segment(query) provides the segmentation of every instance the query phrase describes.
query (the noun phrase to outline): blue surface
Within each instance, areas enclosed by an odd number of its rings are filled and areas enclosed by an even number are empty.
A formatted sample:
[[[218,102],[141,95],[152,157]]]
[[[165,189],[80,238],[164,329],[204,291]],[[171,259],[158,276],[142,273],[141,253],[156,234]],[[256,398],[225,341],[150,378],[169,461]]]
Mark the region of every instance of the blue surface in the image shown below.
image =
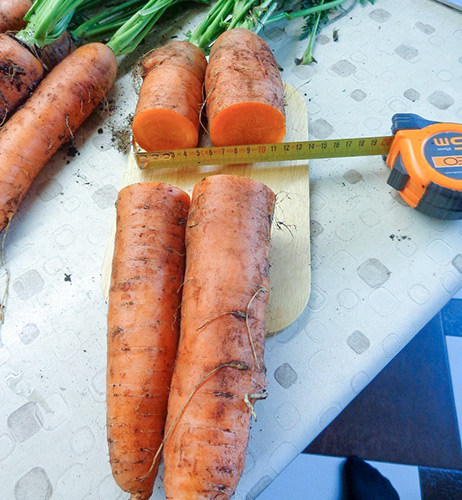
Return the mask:
[[[457,336],[462,337],[462,299],[453,299],[441,310],[443,326],[444,333],[448,336]]]
[[[340,457],[306,454],[301,454],[282,472],[258,498],[258,500],[307,500],[342,500],[341,472],[345,457]],[[368,460],[370,464],[377,468],[383,475],[389,479],[403,500],[462,500],[462,472],[434,469]],[[462,290],[442,310],[435,319],[441,318],[444,333],[445,333],[454,401],[456,409],[460,434],[462,435]],[[444,429],[446,422],[445,415],[441,415],[441,425]],[[449,496],[446,498],[439,496],[442,491],[447,491]],[[417,356],[414,362],[421,363]],[[387,435],[383,435],[383,440],[387,441]]]

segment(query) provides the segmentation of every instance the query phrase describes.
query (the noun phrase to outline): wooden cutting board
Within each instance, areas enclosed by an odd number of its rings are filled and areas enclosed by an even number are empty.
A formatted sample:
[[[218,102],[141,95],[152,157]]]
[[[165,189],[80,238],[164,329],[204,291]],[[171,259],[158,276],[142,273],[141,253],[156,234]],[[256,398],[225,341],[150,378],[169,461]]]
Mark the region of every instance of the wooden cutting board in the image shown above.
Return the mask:
[[[300,161],[230,165],[168,169],[139,169],[131,152],[124,173],[121,188],[127,185],[140,182],[162,182],[172,184],[181,188],[191,195],[194,184],[206,176],[217,174],[232,174],[250,177],[260,181],[269,186],[275,193],[277,198],[273,225],[270,254],[270,280],[271,286],[266,325],[268,336],[277,333],[293,323],[305,308],[309,297],[311,277],[310,270],[310,229],[309,206],[309,170],[307,161]],[[308,139],[308,122],[306,106],[304,100],[298,91],[292,86],[284,84],[287,134],[284,141],[289,142]],[[102,267],[102,287],[107,302],[109,292],[115,231],[115,212],[114,222],[109,236]]]

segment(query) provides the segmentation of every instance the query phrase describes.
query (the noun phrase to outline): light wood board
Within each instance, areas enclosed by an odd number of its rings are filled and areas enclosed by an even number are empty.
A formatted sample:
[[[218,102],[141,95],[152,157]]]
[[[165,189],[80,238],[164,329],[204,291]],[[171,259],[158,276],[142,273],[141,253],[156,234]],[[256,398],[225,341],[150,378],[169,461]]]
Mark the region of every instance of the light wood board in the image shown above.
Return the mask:
[[[162,182],[172,184],[181,188],[191,195],[194,184],[206,176],[217,174],[232,174],[250,177],[260,181],[267,185],[276,193],[277,199],[272,234],[270,256],[270,280],[271,286],[266,325],[268,335],[275,334],[293,323],[305,308],[309,297],[311,277],[310,266],[309,172],[308,161],[302,161],[246,164],[168,169],[139,169],[132,154],[130,154],[124,174],[121,188],[127,185],[140,182]],[[285,84],[286,123],[287,131],[284,141],[289,142],[308,139],[308,120],[305,102],[299,92],[292,86]],[[115,231],[115,213],[114,222],[109,236],[102,267],[102,287],[107,301],[109,291]]]

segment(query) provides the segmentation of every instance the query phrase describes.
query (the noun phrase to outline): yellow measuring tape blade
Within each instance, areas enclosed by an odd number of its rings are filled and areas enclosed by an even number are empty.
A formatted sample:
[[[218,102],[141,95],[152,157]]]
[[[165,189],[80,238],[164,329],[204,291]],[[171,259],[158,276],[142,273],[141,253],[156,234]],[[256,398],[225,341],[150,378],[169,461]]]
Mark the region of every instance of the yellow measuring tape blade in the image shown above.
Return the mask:
[[[394,136],[373,137],[295,142],[238,146],[191,148],[167,151],[147,152],[135,148],[134,154],[137,164],[140,168],[165,168],[204,165],[233,164],[303,160],[309,159],[343,157],[380,155],[387,154]]]

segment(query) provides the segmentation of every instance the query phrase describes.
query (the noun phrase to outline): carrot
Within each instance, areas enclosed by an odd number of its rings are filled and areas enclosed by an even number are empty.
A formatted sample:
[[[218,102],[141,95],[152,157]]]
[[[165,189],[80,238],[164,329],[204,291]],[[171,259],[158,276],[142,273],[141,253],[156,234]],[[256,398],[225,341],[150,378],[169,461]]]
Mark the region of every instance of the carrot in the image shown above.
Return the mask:
[[[106,45],[96,42],[81,46],[57,65],[41,83],[26,103],[0,131],[0,232],[3,230],[15,212],[37,174],[56,151],[68,140],[104,97],[113,84],[117,70],[116,56],[129,53],[135,49],[167,8],[179,0],[150,0],[121,25]],[[48,5],[45,0],[40,4],[43,8]],[[68,7],[72,0],[65,0]],[[115,25],[121,24],[119,18]],[[42,14],[46,17],[46,9]]]
[[[45,75],[51,69],[73,50],[74,46],[68,34],[63,32],[70,20],[77,6],[86,0],[38,0],[34,2],[26,2],[22,4],[22,8],[29,7],[23,14],[24,22],[21,30],[17,33],[0,36],[0,119],[2,124],[28,97]]]
[[[3,123],[7,117],[23,102],[41,80],[45,72],[42,64],[39,59],[32,54],[29,49],[13,37],[2,33],[0,36],[0,119]]]
[[[65,31],[55,42],[45,46],[40,52],[40,61],[47,72],[49,71],[58,64],[77,47],[76,46],[70,34]]]
[[[285,134],[285,123],[283,101],[283,86],[276,61],[266,42],[250,30],[241,28],[236,28],[225,32],[218,37],[211,49],[209,63],[206,71],[205,82],[207,113],[211,142],[216,146],[281,142]]]
[[[233,495],[243,469],[252,409],[251,403],[264,395],[266,383],[264,362],[265,312],[269,294],[268,262],[271,222],[275,197],[270,189],[257,181],[237,176],[218,175],[206,178],[194,187],[186,231],[186,265],[181,314],[181,332],[168,406],[164,455],[165,464],[164,483],[167,500],[228,499]]]
[[[47,69],[51,69],[73,50],[74,45],[68,34],[64,33],[56,42],[47,46],[41,51],[37,50],[35,54],[21,41],[7,34],[0,34],[0,119],[2,123],[26,100],[45,75]]]
[[[53,69],[37,88],[32,96],[21,109],[16,112],[0,131],[0,233],[6,225],[9,219],[13,216],[35,177],[59,147],[69,140],[77,129],[90,114],[112,86],[116,74],[117,64],[115,56],[111,49],[101,43],[92,43],[79,48]]]
[[[34,3],[33,7],[26,14],[27,25],[20,31],[14,35],[0,35],[0,120],[3,124],[13,112],[26,100],[46,74],[71,53],[82,40],[78,35],[87,36],[87,28],[93,28],[93,18],[88,19],[82,24],[76,27],[70,34],[64,30],[75,12],[80,12],[77,18],[81,18],[82,11],[92,0],[42,0]],[[120,24],[127,14],[132,13],[138,2],[119,4],[123,0],[113,0],[114,5],[105,9],[105,15],[109,18],[110,26],[99,23],[98,27],[101,32],[93,36],[94,41],[98,41],[117,29]]]
[[[16,31],[22,28],[27,24],[24,18],[25,15],[32,5],[32,0],[0,0],[0,33],[4,33],[8,31]]]
[[[198,143],[199,129],[199,116],[202,100],[202,89],[206,64],[205,56],[201,50],[188,42],[180,41],[175,41],[148,54],[142,63],[142,72],[143,82],[132,126],[134,139],[143,148],[147,150],[159,150],[195,147]]]
[[[135,499],[146,500],[151,496],[154,481],[157,474],[158,461],[151,467],[157,450],[162,442],[169,390],[179,333],[179,310],[185,260],[184,235],[190,197],[180,189],[161,183],[143,183],[128,186],[120,191],[117,203],[117,227],[109,299],[108,323],[107,406],[107,430],[111,465],[114,477],[119,486]]]

